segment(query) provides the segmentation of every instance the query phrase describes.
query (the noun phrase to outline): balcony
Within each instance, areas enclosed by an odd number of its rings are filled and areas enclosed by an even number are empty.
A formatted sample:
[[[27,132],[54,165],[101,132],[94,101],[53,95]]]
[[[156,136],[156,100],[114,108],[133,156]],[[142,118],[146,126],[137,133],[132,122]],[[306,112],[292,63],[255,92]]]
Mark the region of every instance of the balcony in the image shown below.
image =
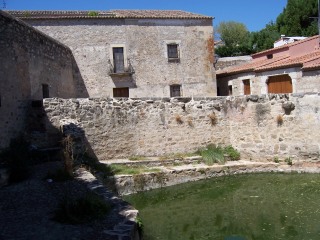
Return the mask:
[[[109,74],[112,78],[113,77],[130,76],[135,73],[133,68],[129,59],[128,58],[126,63],[125,61],[124,64],[118,66],[114,66],[113,62],[109,59]]]

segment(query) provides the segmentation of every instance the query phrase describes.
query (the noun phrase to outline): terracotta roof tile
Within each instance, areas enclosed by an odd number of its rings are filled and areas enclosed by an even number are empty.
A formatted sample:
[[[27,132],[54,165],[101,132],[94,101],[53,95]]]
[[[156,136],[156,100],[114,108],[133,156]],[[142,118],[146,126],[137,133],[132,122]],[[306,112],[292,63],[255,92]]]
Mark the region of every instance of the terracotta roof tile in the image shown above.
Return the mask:
[[[289,58],[289,56],[281,56],[281,57],[270,59],[257,60],[253,60],[247,63],[224,69],[217,71],[217,75],[231,75],[246,72],[254,71],[258,68],[259,68],[270,65]]]
[[[44,19],[67,18],[131,18],[144,19],[148,18],[161,19],[212,19],[212,17],[178,10],[112,10],[108,11],[6,11],[10,14],[16,17],[23,19]],[[96,15],[94,14],[91,15],[91,13],[96,13]]]
[[[273,48],[256,53],[251,55],[253,57],[258,56],[263,54],[264,55],[270,52],[271,53],[278,50],[288,48],[288,47],[300,44],[314,39],[317,38],[319,38],[319,35],[314,35],[316,36],[311,37],[301,40],[291,43],[287,44],[274,48]]]

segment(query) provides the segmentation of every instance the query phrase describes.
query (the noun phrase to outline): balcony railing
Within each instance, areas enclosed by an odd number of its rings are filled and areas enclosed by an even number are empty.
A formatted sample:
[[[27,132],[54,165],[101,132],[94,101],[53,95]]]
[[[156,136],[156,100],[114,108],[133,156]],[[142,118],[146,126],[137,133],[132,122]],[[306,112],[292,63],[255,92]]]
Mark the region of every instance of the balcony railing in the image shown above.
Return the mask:
[[[127,63],[124,65],[122,72],[121,70],[120,72],[118,68],[117,71],[112,61],[109,58],[109,75],[112,76],[126,76],[134,74],[135,72],[133,68],[129,59],[127,59]]]

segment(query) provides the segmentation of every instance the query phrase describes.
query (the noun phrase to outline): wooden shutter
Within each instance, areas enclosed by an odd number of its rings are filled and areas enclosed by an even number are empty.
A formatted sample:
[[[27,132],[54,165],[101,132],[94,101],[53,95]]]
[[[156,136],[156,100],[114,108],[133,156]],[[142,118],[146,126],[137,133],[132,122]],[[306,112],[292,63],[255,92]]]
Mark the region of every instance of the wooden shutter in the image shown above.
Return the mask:
[[[247,80],[243,80],[244,90],[244,95],[250,95],[251,93],[250,85],[250,81],[248,78]]]
[[[179,58],[178,51],[178,45],[176,44],[169,44],[167,45],[168,53],[168,58],[171,59],[175,59]]]
[[[170,96],[173,97],[177,97],[181,96],[181,85],[173,85],[171,86],[170,87]]]
[[[114,68],[114,72],[117,73],[123,73],[124,71],[124,54],[123,47],[115,47],[114,49],[113,47],[113,52]]]
[[[280,75],[278,76],[273,76],[269,77],[268,82],[268,93],[292,93],[293,89],[292,88],[292,83],[291,79],[289,75]]]
[[[114,88],[113,91],[113,97],[127,97],[128,99],[129,95],[129,88]]]

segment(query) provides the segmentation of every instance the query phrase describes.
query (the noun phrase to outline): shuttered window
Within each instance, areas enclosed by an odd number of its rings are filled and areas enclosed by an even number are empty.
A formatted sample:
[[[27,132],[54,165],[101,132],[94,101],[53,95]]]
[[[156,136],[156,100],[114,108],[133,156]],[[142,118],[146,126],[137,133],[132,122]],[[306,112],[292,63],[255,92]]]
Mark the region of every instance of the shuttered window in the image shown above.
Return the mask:
[[[124,51],[123,47],[114,47],[113,50],[113,55],[114,73],[123,73],[124,71]]]
[[[177,59],[179,58],[178,45],[179,44],[168,44],[167,47],[168,54],[168,58],[169,60],[172,59]]]
[[[181,85],[171,85],[170,88],[170,97],[177,97],[181,96]]]
[[[273,76],[269,77],[268,82],[268,93],[292,93],[293,89],[292,88],[292,83],[291,79],[289,75],[280,75],[278,76]]]
[[[250,85],[250,81],[248,78],[247,80],[243,80],[244,91],[244,95],[250,95],[251,93]]]
[[[114,88],[113,91],[113,97],[127,97],[128,99],[129,95],[129,88]]]

